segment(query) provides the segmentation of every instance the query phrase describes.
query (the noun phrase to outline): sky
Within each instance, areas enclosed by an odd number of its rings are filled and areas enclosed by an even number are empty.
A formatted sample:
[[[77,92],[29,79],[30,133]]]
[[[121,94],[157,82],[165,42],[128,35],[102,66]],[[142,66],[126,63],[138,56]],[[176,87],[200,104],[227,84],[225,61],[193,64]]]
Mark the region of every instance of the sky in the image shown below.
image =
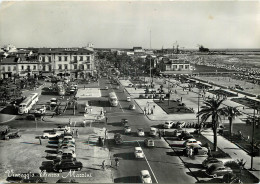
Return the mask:
[[[144,2],[132,1],[78,1],[74,2],[70,1],[58,1],[54,2],[46,1],[37,2],[33,1],[2,1],[0,5],[0,46],[11,44],[17,47],[81,47],[86,46],[89,42],[93,43],[95,48],[131,48],[135,46],[140,46],[144,48],[150,48],[150,41],[152,49],[169,48],[178,45],[185,48],[198,48],[198,44],[208,48],[260,48],[260,0],[257,1],[173,1],[149,1]]]

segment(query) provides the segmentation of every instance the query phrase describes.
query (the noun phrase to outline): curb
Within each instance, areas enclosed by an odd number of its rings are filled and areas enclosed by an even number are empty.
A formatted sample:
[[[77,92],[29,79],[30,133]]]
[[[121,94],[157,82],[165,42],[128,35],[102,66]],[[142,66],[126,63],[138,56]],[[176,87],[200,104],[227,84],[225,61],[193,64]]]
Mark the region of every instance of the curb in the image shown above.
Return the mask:
[[[1,123],[5,123],[11,121],[16,118],[16,115],[13,115],[15,116],[10,119],[2,122],[0,122],[0,125]]]
[[[186,166],[186,162],[179,156],[178,155],[179,158],[183,163],[186,168],[191,172],[193,177],[199,182],[201,181],[197,178],[198,177],[194,175],[192,171],[191,171],[189,167]],[[166,141],[164,137],[162,137],[165,141],[166,142],[167,142],[170,147],[174,152],[175,154],[176,152],[174,151],[176,150],[172,148],[168,142],[169,141]]]

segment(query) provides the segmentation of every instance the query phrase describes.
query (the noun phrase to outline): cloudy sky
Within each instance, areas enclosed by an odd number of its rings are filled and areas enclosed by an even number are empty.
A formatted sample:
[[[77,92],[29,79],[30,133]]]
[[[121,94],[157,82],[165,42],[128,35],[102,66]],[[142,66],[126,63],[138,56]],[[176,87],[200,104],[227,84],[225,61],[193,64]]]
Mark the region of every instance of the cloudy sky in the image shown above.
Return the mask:
[[[177,41],[180,47],[191,48],[196,48],[199,43],[209,48],[260,48],[260,1],[217,1],[213,2],[207,1],[197,1],[193,2],[189,1],[182,2],[158,1],[143,2],[131,1],[105,1],[101,2],[93,1],[81,1],[75,2],[67,1],[49,2],[51,1],[39,2],[1,2],[0,7],[0,46],[11,43],[17,47],[77,47],[86,46],[88,42],[92,42],[96,48],[131,48],[134,46],[141,46],[145,48],[150,48],[150,29],[151,31],[151,42],[152,48],[168,48],[173,46]]]

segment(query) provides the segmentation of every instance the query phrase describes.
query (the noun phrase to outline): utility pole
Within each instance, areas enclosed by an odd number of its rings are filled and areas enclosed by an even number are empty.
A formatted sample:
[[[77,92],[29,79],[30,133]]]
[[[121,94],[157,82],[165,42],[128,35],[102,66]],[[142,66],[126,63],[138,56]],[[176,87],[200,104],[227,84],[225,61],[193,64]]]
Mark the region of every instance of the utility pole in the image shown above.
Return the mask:
[[[253,170],[253,164],[254,150],[254,139],[255,125],[255,113],[256,105],[254,105],[253,118],[252,132],[251,147],[251,168],[249,169]]]

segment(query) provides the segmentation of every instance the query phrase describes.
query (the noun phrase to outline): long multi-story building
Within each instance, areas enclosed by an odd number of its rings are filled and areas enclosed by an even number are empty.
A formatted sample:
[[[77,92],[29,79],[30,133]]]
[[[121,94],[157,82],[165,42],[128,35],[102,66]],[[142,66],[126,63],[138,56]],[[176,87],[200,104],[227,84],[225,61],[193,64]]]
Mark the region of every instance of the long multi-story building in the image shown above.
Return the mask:
[[[39,70],[42,75],[48,75],[52,74],[58,76],[69,76],[73,78],[84,78],[88,76],[89,75],[93,75],[94,65],[94,53],[92,50],[81,48],[42,48],[38,50]]]
[[[39,76],[46,76],[51,75],[63,77],[65,76],[69,76],[72,78],[85,78],[94,74],[95,69],[94,62],[94,50],[90,48],[41,48],[35,51],[38,53],[33,53],[29,50],[17,50],[10,52],[10,50],[1,50],[0,63],[0,79],[13,77],[15,74],[21,77],[30,76],[36,77]]]

